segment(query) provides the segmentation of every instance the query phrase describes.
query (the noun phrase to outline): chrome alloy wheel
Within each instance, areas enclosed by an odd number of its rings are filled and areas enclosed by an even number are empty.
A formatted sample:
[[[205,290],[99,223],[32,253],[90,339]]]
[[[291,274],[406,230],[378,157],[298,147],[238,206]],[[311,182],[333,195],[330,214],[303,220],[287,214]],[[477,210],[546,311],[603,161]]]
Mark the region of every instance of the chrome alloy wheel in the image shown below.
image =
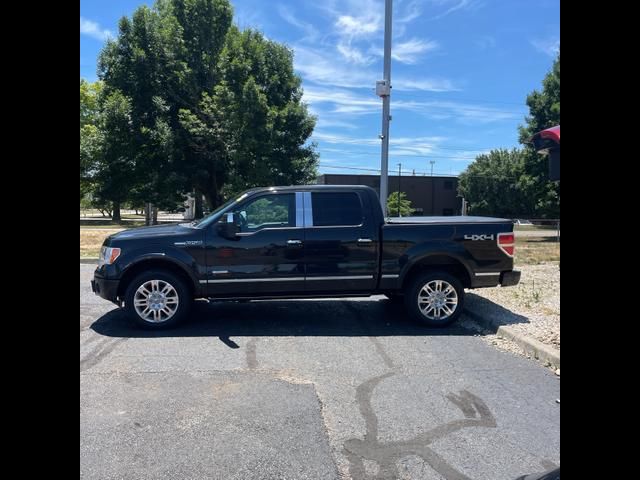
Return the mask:
[[[432,280],[423,286],[418,295],[418,305],[421,312],[424,316],[431,320],[445,320],[451,316],[456,311],[458,304],[458,296],[453,286],[444,280]]]
[[[141,285],[136,291],[134,297],[134,304],[135,310],[139,317],[148,322],[155,323],[161,323],[170,319],[176,312],[178,308],[179,302],[178,294],[175,288],[168,282],[161,280],[149,280]]]

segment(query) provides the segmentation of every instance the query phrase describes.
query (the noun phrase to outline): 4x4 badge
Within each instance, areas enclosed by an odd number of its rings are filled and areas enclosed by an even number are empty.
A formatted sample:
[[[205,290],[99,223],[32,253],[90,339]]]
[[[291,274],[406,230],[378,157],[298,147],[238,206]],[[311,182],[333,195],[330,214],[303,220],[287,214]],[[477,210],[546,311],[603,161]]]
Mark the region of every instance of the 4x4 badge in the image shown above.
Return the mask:
[[[478,240],[494,240],[494,236],[493,234],[489,235],[485,234],[474,234],[472,235],[464,235],[464,239],[467,240],[477,241]]]

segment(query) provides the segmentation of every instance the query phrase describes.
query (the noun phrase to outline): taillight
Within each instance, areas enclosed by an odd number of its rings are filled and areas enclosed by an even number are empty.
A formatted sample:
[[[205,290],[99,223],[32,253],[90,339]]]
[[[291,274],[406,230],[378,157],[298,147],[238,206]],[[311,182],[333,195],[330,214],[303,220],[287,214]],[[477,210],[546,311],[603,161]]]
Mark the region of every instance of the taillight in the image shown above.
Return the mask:
[[[509,256],[512,257],[514,256],[515,246],[515,237],[514,233],[511,232],[507,233],[498,233],[497,238],[498,247]]]

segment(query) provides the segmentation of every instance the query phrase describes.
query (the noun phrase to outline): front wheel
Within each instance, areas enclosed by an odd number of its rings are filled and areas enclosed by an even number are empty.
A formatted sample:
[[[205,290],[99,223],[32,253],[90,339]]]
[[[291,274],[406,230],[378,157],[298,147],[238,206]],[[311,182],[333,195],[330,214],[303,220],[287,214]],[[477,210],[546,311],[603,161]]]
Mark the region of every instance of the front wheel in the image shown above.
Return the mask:
[[[405,295],[405,305],[408,311],[413,318],[423,324],[434,327],[443,327],[455,322],[462,313],[464,300],[464,288],[457,278],[445,272],[434,271],[417,276],[410,284]]]
[[[192,303],[192,299],[189,290],[184,282],[178,277],[161,269],[142,273],[132,280],[125,293],[125,309],[130,317],[137,325],[150,329],[159,329],[168,328],[177,324],[187,317]]]

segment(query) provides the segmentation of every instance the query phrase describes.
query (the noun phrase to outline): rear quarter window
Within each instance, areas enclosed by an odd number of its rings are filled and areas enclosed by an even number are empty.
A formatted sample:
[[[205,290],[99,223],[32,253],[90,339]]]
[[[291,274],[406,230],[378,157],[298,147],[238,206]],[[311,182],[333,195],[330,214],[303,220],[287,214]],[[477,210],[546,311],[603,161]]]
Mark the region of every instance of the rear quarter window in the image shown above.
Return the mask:
[[[313,212],[313,226],[356,226],[363,224],[363,210],[360,198],[358,194],[354,192],[321,192],[323,193],[312,192]]]

